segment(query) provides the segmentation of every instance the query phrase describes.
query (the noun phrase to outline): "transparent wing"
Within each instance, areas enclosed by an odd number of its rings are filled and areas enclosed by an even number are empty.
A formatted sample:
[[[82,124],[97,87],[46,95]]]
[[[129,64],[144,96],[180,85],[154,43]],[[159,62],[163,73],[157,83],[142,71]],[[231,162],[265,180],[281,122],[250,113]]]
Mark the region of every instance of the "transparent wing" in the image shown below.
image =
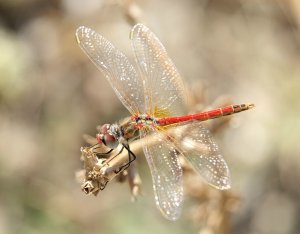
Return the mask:
[[[146,110],[150,115],[158,117],[164,117],[169,115],[174,116],[183,114],[183,111],[186,104],[186,92],[181,78],[175,66],[169,57],[164,47],[156,36],[145,26],[141,24],[137,24],[133,28],[130,35],[132,42],[132,46],[135,53],[136,59],[145,83],[145,98]]]
[[[80,46],[90,59],[105,76],[111,85],[116,94],[125,107],[133,114],[138,113],[144,113],[144,96],[142,80],[138,76],[136,71],[125,55],[114,47],[109,41],[92,29],[82,26],[77,29],[76,34],[77,40]]]
[[[170,220],[176,220],[180,216],[181,210],[181,206],[183,197],[182,174],[182,170],[178,159],[179,153],[175,149],[169,142],[165,140],[163,135],[157,131],[153,131],[149,129],[141,129],[141,137],[145,137],[153,133],[155,138],[157,141],[155,145],[147,144],[143,146],[144,153],[151,171],[154,192],[156,204],[158,208],[165,217]]]
[[[230,175],[228,167],[226,162],[223,157],[220,153],[217,145],[210,133],[207,129],[202,126],[199,122],[196,121],[191,123],[177,127],[175,137],[176,135],[176,146],[182,151],[186,158],[192,165],[197,172],[203,177],[205,181],[214,187],[218,189],[224,190],[230,188]]]

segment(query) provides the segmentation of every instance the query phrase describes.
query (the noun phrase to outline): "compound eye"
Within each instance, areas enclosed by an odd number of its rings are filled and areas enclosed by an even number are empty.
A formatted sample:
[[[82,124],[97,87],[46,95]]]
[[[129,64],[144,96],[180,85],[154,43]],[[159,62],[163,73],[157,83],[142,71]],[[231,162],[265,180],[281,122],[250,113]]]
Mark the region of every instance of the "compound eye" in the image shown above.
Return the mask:
[[[103,137],[106,146],[112,149],[116,148],[117,147],[119,143],[117,139],[112,135],[107,133],[108,134],[104,134],[104,139]]]
[[[101,126],[99,130],[100,133],[105,134],[107,133],[110,127],[110,124],[105,124]]]
[[[98,144],[102,144],[103,142],[103,134],[96,134],[96,137]]]

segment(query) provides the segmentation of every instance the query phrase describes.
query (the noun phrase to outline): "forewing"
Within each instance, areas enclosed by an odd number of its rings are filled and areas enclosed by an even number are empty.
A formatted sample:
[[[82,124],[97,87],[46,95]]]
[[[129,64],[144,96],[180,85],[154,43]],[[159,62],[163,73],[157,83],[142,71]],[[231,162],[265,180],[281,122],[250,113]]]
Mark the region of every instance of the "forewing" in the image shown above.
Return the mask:
[[[170,220],[176,220],[179,216],[181,212],[181,206],[183,197],[182,176],[182,170],[179,161],[179,152],[175,150],[174,146],[170,142],[166,141],[161,133],[147,129],[141,129],[141,137],[146,137],[153,133],[153,139],[157,140],[156,145],[144,143],[143,147],[144,153],[148,163],[151,173],[153,182],[153,186],[156,204],[158,208],[165,217]]]
[[[76,34],[77,40],[80,46],[90,59],[104,75],[111,85],[116,94],[125,107],[133,114],[138,113],[144,113],[144,96],[142,80],[138,76],[136,71],[125,55],[114,47],[110,42],[101,35],[89,28],[82,26],[77,29]]]
[[[186,103],[186,92],[181,78],[175,66],[169,57],[164,47],[156,36],[145,26],[141,24],[137,24],[133,28],[130,35],[132,42],[132,46],[136,57],[137,63],[140,69],[145,86],[145,96],[146,110],[150,115],[158,117],[164,117],[168,115],[173,116],[182,114]]]
[[[196,121],[182,126],[177,127],[176,134],[178,146],[186,157],[187,160],[191,163],[194,168],[204,179],[208,183],[214,187],[223,190],[230,188],[230,175],[228,167],[226,162],[223,157],[220,153],[217,145],[210,133],[207,129],[202,126],[199,122]]]

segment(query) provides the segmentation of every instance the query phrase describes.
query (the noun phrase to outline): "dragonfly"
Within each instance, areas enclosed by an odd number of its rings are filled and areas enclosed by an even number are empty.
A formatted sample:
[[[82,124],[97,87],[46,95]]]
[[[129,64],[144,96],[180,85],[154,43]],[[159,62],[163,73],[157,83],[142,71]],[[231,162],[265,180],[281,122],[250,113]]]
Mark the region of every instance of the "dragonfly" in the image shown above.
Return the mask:
[[[156,206],[160,210],[164,217],[170,220],[176,220],[180,216],[183,199],[183,174],[179,159],[183,156],[209,185],[221,190],[230,189],[230,173],[226,162],[221,154],[217,144],[208,130],[200,123],[207,120],[229,115],[250,109],[255,105],[249,104],[232,105],[198,113],[186,115],[184,111],[187,100],[187,91],[177,69],[160,41],[154,33],[144,25],[140,23],[133,26],[130,35],[131,43],[137,65],[132,64],[128,58],[109,41],[104,37],[88,27],[82,26],[77,29],[76,36],[79,46],[102,73],[109,83],[119,99],[131,114],[129,120],[122,124],[116,123],[102,125],[96,137],[99,144],[103,144],[112,150],[117,148],[121,144],[128,152],[128,163],[119,170],[127,168],[136,157],[129,147],[129,142],[137,136],[143,138],[151,136],[157,140],[156,144],[143,144],[143,150],[151,172]],[[180,137],[175,137],[169,133],[171,128],[182,129],[187,127],[189,131],[179,131]]]

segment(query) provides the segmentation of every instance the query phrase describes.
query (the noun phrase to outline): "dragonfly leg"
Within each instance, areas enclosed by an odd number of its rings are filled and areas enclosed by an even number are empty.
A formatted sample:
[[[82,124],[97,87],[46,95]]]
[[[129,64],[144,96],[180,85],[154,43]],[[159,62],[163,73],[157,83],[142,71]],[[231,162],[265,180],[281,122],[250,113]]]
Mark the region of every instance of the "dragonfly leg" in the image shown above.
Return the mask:
[[[100,157],[108,154],[112,152],[113,150],[114,149],[110,149],[110,150],[104,153],[96,153],[96,155],[98,158],[102,158]]]
[[[104,190],[108,182],[107,180],[104,184],[99,185],[99,189],[102,190]]]
[[[98,158],[102,158],[100,157],[106,155],[112,152],[113,150],[114,149],[110,149],[110,150],[104,153],[95,153],[95,154]],[[94,150],[92,151],[96,151],[96,149],[101,148],[101,145],[100,147],[98,143],[93,145],[90,147]]]
[[[125,148],[128,152],[128,162],[124,165],[122,166],[117,170],[114,172],[117,174],[123,170],[127,169],[136,158],[135,154],[131,151],[129,145],[127,144],[121,144],[124,146],[121,148]]]
[[[113,157],[109,158],[110,159],[106,161],[107,164],[116,157],[120,154],[121,154],[124,148],[125,147],[122,147],[119,152],[115,155]],[[113,150],[112,148],[108,153],[112,152]]]

